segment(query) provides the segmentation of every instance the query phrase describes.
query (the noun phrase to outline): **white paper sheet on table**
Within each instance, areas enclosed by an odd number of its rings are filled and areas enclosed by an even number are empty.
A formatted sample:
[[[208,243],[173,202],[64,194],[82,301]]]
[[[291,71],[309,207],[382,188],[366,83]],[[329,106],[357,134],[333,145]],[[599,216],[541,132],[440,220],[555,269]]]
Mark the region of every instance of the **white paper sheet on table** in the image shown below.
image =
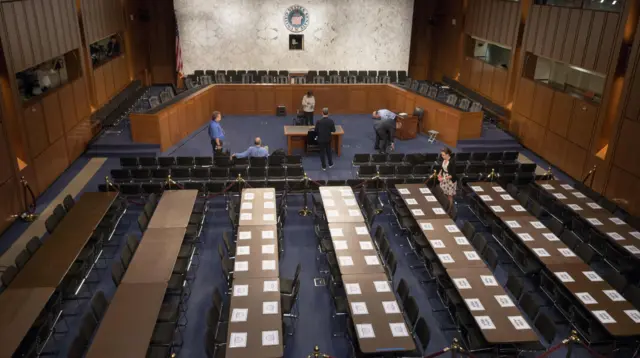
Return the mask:
[[[232,332],[230,335],[229,343],[229,347],[232,348],[245,348],[247,344],[247,333],[245,332]]]

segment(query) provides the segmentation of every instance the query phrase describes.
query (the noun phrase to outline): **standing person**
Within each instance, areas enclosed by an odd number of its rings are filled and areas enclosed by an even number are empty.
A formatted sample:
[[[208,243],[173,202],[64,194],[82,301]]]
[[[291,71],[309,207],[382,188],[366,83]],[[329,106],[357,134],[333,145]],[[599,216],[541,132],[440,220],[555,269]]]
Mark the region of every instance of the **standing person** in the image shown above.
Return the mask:
[[[449,202],[449,206],[447,210],[448,214],[452,214],[454,205],[453,198],[456,193],[456,183],[458,179],[456,173],[456,163],[449,148],[446,147],[441,150],[441,156],[443,159],[442,168],[438,174],[438,179],[440,183],[440,186],[444,194],[447,195]]]
[[[322,169],[326,172],[326,168],[325,155],[328,160],[329,168],[333,168],[333,165],[331,148],[332,132],[333,134],[336,130],[334,121],[329,117],[329,112],[328,108],[323,108],[322,113],[322,117],[315,125],[315,130],[317,137],[318,146],[320,147],[320,154]]]
[[[222,117],[220,111],[214,111],[209,125],[208,132],[210,137],[214,155],[218,152],[222,151],[223,143],[225,136],[224,131],[220,124]]]
[[[314,116],[315,102],[315,98],[311,90],[309,90],[302,100],[302,105],[304,113],[305,119],[305,125],[314,125]]]
[[[374,150],[380,150],[381,153],[386,153],[389,147],[393,150],[395,149],[394,142],[395,135],[396,129],[401,128],[401,123],[394,120],[383,120],[374,122],[375,139],[375,143]]]
[[[395,113],[386,109],[380,109],[375,111],[374,111],[372,115],[374,119],[389,120],[395,120],[397,116]]]

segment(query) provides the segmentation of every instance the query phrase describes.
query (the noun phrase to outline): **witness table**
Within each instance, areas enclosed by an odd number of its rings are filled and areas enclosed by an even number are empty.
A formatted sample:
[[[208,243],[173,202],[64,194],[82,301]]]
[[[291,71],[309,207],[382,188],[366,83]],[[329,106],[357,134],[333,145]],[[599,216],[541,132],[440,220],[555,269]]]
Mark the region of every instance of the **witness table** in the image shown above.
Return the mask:
[[[243,226],[238,229],[238,239],[236,245],[236,252],[234,266],[234,279],[263,278],[277,278],[279,274],[278,261],[279,263],[279,252],[277,236],[277,226],[275,225],[253,226]]]
[[[468,268],[448,269],[447,271],[460,295],[464,300],[465,304],[474,318],[484,337],[491,344],[537,342],[538,338],[514,303],[499,284],[489,269],[480,267]]]
[[[36,287],[32,288],[9,288],[0,294],[0,357],[11,357],[19,346],[21,342],[40,314],[55,291],[55,287]]]
[[[171,278],[176,261],[184,239],[186,228],[168,228],[164,229],[152,228],[148,228],[144,233],[139,245],[122,281],[125,283],[168,283]]]
[[[573,264],[553,266],[552,272],[560,283],[566,287],[571,293],[583,306],[587,310],[603,325],[606,330],[614,336],[633,336],[640,335],[640,312],[636,309],[586,264],[579,265]]]
[[[384,274],[360,274],[343,276],[344,287],[346,292],[351,316],[355,327],[360,349],[365,354],[387,352],[393,352],[412,351],[416,349],[412,336],[409,332],[393,291]]]
[[[234,279],[233,291],[230,301],[230,312],[226,352],[225,358],[243,358],[247,357],[258,358],[279,358],[283,356],[283,345],[282,318],[279,281],[277,277],[270,279],[250,279],[238,278]]]
[[[284,126],[284,134],[287,138],[287,143],[288,155],[292,155],[294,149],[301,149],[306,151],[307,143],[307,138],[309,130],[315,129],[315,126]],[[342,141],[344,133],[343,127],[340,124],[335,126],[336,131],[332,135],[331,147],[340,157],[341,153]]]
[[[364,222],[364,218],[359,207],[351,187],[345,186],[341,186],[329,187],[325,186],[320,188],[320,192],[328,223],[351,223]]]
[[[468,183],[470,187],[493,213],[498,217],[511,216],[530,216],[526,209],[521,205],[497,183],[483,182]]]
[[[384,268],[375,248],[368,231],[364,223],[329,223],[330,232],[337,260],[340,267],[340,271],[343,276],[347,275],[367,273],[379,273],[384,272]]]
[[[536,182],[536,184],[547,192],[560,202],[564,204],[578,215],[586,215],[607,213],[607,211],[590,198],[578,191],[570,185],[558,180],[541,180]]]
[[[487,267],[479,255],[458,228],[453,220],[449,219],[436,219],[432,220],[418,220],[419,227],[427,239],[429,244],[438,257],[441,264],[447,269],[470,267]]]
[[[604,213],[596,214],[587,213],[587,215],[582,216],[592,227],[606,236],[613,242],[623,248],[635,257],[640,258],[640,232],[629,225],[619,218],[608,212]]]
[[[247,188],[242,191],[242,197],[240,207],[240,214],[239,225],[241,226],[258,225],[277,225],[276,200],[275,189],[271,188]]]
[[[428,188],[423,184],[397,184],[396,187],[405,204],[416,220],[431,219],[439,219],[448,218],[447,214],[429,188]]]
[[[60,283],[90,238],[93,232],[117,196],[115,192],[89,192],[83,194],[70,211],[65,216],[51,236],[33,256],[19,273],[9,287],[14,288],[57,287]],[[0,310],[6,307],[0,306]]]
[[[574,263],[583,264],[583,260],[580,258],[570,249],[552,232],[542,223],[536,218],[532,216],[528,217],[520,216],[514,217],[503,217],[501,218],[506,225],[515,235],[544,265],[549,267],[556,264],[570,264]]]
[[[109,358],[117,357],[128,358],[145,357],[153,334],[159,312],[162,305],[167,287],[167,283],[121,283],[116,292],[99,327],[86,356],[88,358],[96,358],[100,357]]]
[[[157,206],[149,223],[148,228],[187,228],[189,221],[198,192],[197,190],[176,190],[172,191],[165,191],[162,196]]]

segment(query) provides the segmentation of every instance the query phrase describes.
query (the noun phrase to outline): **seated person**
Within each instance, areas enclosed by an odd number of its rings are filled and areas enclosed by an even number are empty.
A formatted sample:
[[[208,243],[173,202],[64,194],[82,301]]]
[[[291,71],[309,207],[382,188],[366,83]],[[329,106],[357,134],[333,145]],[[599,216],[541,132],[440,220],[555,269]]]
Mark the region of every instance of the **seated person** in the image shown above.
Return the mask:
[[[389,110],[385,109],[381,109],[374,111],[372,115],[374,119],[387,120],[395,120],[397,116],[396,114]]]
[[[268,149],[262,146],[260,137],[256,137],[254,141],[254,145],[249,147],[246,151],[240,153],[236,153],[232,154],[232,157],[242,158],[249,157],[268,157]]]

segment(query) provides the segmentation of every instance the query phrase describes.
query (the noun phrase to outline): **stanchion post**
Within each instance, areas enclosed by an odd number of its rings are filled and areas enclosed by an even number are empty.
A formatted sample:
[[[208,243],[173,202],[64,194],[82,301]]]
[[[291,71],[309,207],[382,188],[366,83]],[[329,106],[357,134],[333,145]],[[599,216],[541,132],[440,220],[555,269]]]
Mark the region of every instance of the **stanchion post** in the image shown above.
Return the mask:
[[[491,173],[486,177],[490,179],[490,182],[493,182],[495,178],[498,178],[499,176],[499,174],[495,172],[495,170],[494,168],[491,169]]]
[[[426,182],[424,184],[428,186],[430,181],[433,179],[435,185],[435,180],[437,180],[437,172],[438,171],[434,170],[431,176],[428,177]]]
[[[566,358],[567,358],[571,357],[574,343],[578,343],[578,344],[582,343],[580,338],[575,330],[571,330],[569,337],[563,340],[564,341],[561,342],[567,346],[567,353]]]
[[[309,179],[305,171],[304,174],[302,181],[303,185],[303,204],[304,202],[303,208],[297,213],[301,216],[308,216],[311,214],[311,210],[308,209],[308,185]]]
[[[238,192],[241,193],[243,189],[245,182],[245,181],[242,177],[240,173],[238,173],[238,175],[236,179],[236,181],[238,184]]]
[[[330,356],[326,354],[322,353],[320,353],[319,347],[316,345],[314,348],[313,353],[306,358],[330,358]]]
[[[39,216],[35,213],[36,209],[36,201],[35,196],[31,190],[29,186],[27,181],[23,175],[20,179],[20,181],[23,187],[23,198],[25,205],[28,208],[23,212],[21,214],[12,216],[12,217],[16,217],[26,222],[32,222],[36,220]],[[28,205],[28,198],[27,193],[31,193],[31,199],[32,203]]]
[[[551,166],[550,165],[544,175],[544,178],[547,180],[552,180],[554,177]]]

